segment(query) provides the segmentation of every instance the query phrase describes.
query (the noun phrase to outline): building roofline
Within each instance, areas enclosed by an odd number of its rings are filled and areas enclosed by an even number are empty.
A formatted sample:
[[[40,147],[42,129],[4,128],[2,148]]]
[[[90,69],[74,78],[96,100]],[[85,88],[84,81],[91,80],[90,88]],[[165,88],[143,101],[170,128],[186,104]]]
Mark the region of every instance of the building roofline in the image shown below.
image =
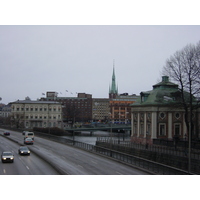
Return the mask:
[[[27,104],[62,104],[60,102],[50,101],[42,101],[32,100],[34,101],[30,100],[17,100],[19,101],[11,102],[9,103],[14,104],[22,103]]]

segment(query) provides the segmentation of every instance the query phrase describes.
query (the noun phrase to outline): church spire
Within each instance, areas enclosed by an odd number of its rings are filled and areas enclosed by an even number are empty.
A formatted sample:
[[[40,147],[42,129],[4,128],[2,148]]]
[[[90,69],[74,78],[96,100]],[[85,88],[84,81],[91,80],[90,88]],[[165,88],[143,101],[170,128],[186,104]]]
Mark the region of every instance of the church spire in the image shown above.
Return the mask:
[[[111,87],[109,89],[109,98],[115,98],[118,94],[118,90],[116,86],[115,74],[115,70],[114,61],[113,62],[113,67],[112,82]]]

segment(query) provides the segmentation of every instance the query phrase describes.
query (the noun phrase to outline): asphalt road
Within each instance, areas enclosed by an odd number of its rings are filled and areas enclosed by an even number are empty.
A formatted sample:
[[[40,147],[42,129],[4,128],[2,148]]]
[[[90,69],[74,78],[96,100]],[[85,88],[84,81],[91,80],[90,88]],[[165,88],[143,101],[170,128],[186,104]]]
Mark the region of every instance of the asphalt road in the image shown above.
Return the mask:
[[[69,146],[52,141],[44,139],[39,137],[35,137],[34,145],[29,145],[28,147],[38,154],[42,156],[59,170],[64,174],[75,175],[148,175],[148,173],[129,166],[123,164],[107,158],[94,154]],[[17,132],[13,131],[10,131],[11,135],[7,136],[15,140],[19,143],[23,143],[23,137],[22,133]],[[40,158],[36,163],[39,165],[40,161]],[[2,132],[0,129],[0,135]]]
[[[0,152],[7,151],[11,151],[14,155],[14,163],[4,163],[0,162],[0,174],[3,175],[58,175],[58,172],[47,163],[33,153],[31,151],[31,155],[29,156],[22,156],[18,154],[19,144],[13,142],[3,137],[0,137]]]

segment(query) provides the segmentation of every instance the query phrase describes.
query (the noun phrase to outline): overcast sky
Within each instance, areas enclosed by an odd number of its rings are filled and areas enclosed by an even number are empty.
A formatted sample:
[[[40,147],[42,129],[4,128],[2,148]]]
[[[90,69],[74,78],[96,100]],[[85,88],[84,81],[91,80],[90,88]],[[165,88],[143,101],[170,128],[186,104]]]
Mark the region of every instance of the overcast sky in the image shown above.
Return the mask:
[[[161,72],[167,58],[188,44],[196,44],[200,39],[200,26],[139,26],[135,25],[121,26],[101,26],[97,25],[91,26],[66,25],[60,26],[6,26],[2,25],[0,28],[0,66],[1,70],[0,77],[0,83],[1,87],[0,94],[3,103],[8,103],[19,99],[21,100],[28,96],[33,100],[40,98],[48,91],[54,91],[58,92],[58,96],[76,96],[76,93],[83,92],[91,94],[95,98],[108,98],[109,86],[111,82],[114,62],[116,79],[119,93],[139,94],[142,91],[151,90],[153,85],[161,79]]]

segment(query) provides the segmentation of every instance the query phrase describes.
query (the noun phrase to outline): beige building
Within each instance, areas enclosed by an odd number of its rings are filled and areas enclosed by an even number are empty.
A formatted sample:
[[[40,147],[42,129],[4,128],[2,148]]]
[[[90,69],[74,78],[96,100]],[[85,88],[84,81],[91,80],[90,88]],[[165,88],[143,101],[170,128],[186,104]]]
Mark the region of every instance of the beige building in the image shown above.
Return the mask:
[[[46,127],[55,127],[62,128],[62,108],[61,103],[49,101],[32,101],[28,99],[24,100],[20,100],[11,103],[11,107],[12,125],[13,126],[25,128],[41,127],[45,128]]]
[[[92,117],[93,121],[107,121],[109,117],[109,99],[107,98],[93,98],[92,101]]]

